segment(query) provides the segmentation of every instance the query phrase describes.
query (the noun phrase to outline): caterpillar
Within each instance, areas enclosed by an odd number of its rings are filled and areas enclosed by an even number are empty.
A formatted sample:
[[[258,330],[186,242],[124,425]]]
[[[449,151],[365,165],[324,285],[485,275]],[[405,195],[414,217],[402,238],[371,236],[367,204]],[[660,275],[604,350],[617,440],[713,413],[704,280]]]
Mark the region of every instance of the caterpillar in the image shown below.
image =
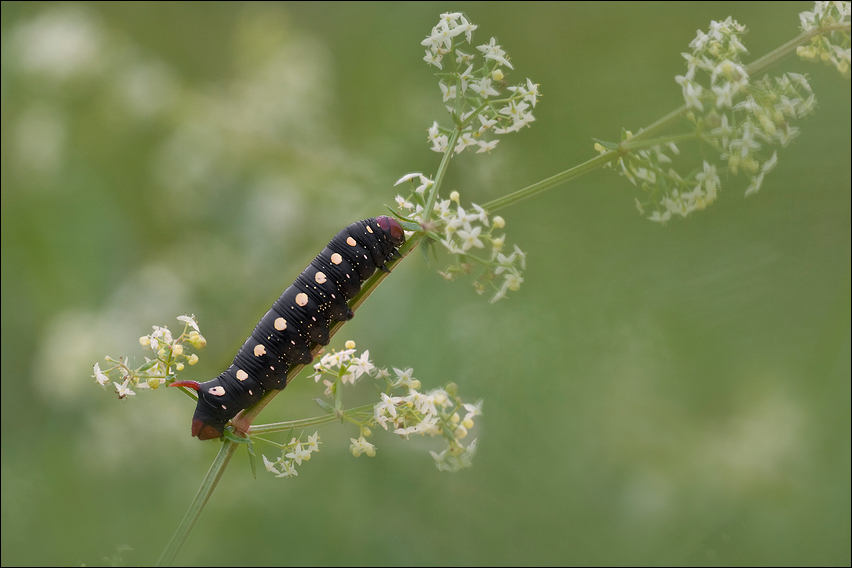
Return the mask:
[[[222,437],[226,423],[242,410],[258,402],[267,390],[283,390],[287,383],[287,372],[291,365],[311,363],[312,357],[310,344],[328,345],[330,321],[347,321],[354,315],[347,302],[360,291],[362,283],[378,269],[389,272],[384,264],[397,254],[397,248],[405,242],[403,228],[394,218],[379,216],[350,224],[339,232],[301,274],[283,293],[259,322],[238,352],[231,365],[217,377],[207,382],[177,381],[169,385],[192,388],[199,393],[191,427],[192,436],[204,440]]]

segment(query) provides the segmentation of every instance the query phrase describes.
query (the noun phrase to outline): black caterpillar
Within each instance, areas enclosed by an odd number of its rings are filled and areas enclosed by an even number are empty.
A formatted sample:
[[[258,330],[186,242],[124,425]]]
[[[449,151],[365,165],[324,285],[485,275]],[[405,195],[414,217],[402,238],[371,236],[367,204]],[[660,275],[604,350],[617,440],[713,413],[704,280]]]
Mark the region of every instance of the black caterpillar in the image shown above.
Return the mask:
[[[395,219],[382,216],[352,223],[340,231],[292,284],[284,292],[263,317],[238,352],[229,368],[215,378],[202,384],[192,381],[179,381],[169,385],[193,388],[199,394],[191,429],[192,435],[204,440],[222,437],[226,423],[242,410],[258,402],[267,390],[280,390],[286,387],[289,365],[310,363],[312,359],[310,344],[328,345],[329,341],[329,321],[348,321],[354,315],[347,302],[359,292],[361,285],[377,268],[386,271],[385,263],[397,254],[397,248],[405,242],[403,229]]]

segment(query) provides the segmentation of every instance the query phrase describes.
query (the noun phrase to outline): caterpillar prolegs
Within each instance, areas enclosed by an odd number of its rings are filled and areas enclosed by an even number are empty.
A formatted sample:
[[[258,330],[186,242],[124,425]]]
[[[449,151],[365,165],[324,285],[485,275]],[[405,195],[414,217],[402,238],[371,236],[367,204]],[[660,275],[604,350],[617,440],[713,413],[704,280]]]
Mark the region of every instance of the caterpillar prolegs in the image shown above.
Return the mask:
[[[288,369],[295,364],[308,364],[312,359],[310,343],[325,345],[329,343],[329,325],[331,321],[346,321],[354,316],[347,302],[360,291],[362,283],[378,269],[387,270],[385,264],[405,241],[403,229],[397,221],[385,215],[353,223],[341,230],[301,274],[283,293],[263,317],[238,352],[232,364],[216,378],[200,384],[194,381],[179,381],[171,385],[192,388],[198,392],[198,402],[192,421],[191,433],[202,440],[222,437],[226,423],[244,409],[258,402],[267,390],[281,390],[286,386]]]

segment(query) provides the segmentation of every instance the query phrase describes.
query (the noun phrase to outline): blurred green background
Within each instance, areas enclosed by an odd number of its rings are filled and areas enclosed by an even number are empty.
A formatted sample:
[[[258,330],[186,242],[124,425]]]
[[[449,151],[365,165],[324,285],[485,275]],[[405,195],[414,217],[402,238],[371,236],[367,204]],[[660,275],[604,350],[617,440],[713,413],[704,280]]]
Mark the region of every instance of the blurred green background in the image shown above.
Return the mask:
[[[219,446],[189,438],[192,403],[176,392],[148,392],[122,402],[93,383],[91,366],[106,354],[142,356],[136,338],[186,312],[196,314],[209,344],[184,378],[204,381],[222,371],[264,311],[338,229],[352,221],[383,213],[396,193],[392,183],[407,171],[434,173],[440,157],[429,150],[425,131],[435,119],[447,122],[436,81],[419,45],[444,10],[460,10],[478,25],[476,44],[495,36],[513,58],[512,83],[532,77],[542,92],[532,128],[507,136],[490,156],[464,153],[452,163],[445,188],[481,204],[593,157],[592,138],[617,140],[622,127],[636,131],[683,103],[674,76],[684,72],[683,52],[698,30],[730,15],[751,29],[744,43],[756,58],[798,34],[798,12],[812,8],[809,3],[414,3],[2,3],[2,564],[152,563],[171,537]],[[427,451],[441,445],[425,438],[405,443],[377,433],[378,456],[354,458],[347,451],[353,428],[325,427],[321,449],[295,479],[252,478],[244,452],[238,453],[177,560],[184,564],[247,565],[469,564],[850,565],[850,87],[836,71],[790,59],[771,71],[807,72],[820,104],[756,197],[744,199],[745,179],[724,179],[719,201],[705,211],[661,227],[642,218],[633,207],[634,186],[605,170],[503,211],[510,240],[529,253],[523,288],[492,306],[463,280],[447,284],[415,254],[401,264],[333,343],[352,337],[384,366],[412,367],[426,387],[455,381],[467,399],[485,398],[484,413],[471,435],[480,439],[474,468],[455,474],[437,472]],[[319,388],[302,376],[260,416],[263,422],[314,416]]]

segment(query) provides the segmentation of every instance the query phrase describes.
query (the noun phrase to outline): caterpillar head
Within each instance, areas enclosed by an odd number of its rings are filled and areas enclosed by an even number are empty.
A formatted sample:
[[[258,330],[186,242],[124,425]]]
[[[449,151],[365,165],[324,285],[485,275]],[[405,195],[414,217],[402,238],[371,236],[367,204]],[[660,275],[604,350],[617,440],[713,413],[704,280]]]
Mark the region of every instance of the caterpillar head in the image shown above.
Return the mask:
[[[205,397],[201,391],[201,385],[195,381],[177,381],[168,386],[175,387],[185,387],[190,388],[199,393],[197,406],[192,420],[191,431],[192,437],[198,437],[199,440],[205,440],[221,438],[224,434],[224,428],[227,421],[223,421],[209,416],[210,412],[208,409],[211,405],[205,399]]]

